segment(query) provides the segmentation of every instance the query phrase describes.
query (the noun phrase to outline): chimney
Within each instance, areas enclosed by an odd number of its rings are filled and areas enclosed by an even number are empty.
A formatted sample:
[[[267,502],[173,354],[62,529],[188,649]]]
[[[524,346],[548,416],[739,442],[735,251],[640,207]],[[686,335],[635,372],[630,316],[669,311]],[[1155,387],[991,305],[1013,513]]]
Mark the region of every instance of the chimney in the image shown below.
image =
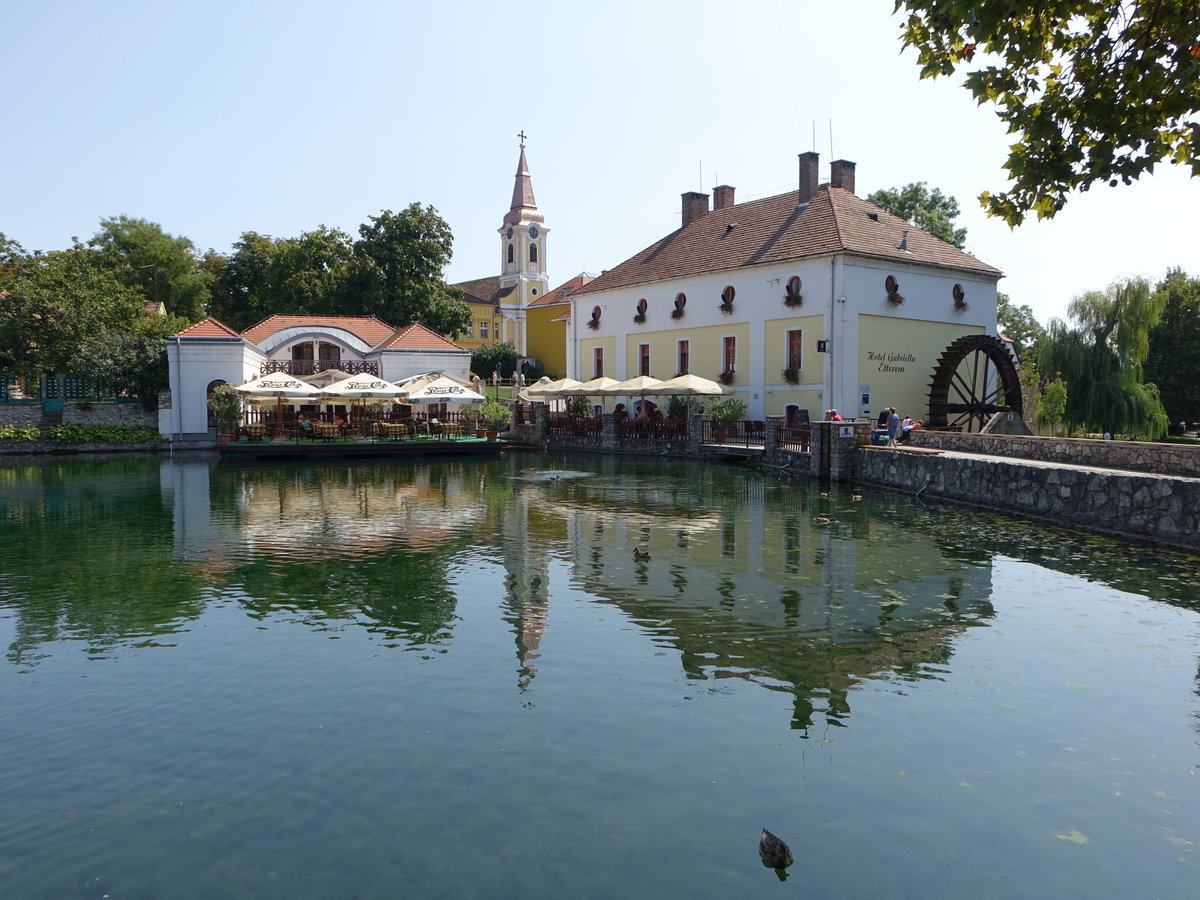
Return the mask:
[[[831,163],[831,177],[830,182],[832,186],[842,188],[853,194],[855,190],[855,163],[847,160],[838,160]]]
[[[682,193],[682,226],[686,227],[709,212],[709,194],[693,191]]]
[[[724,209],[735,205],[734,194],[735,196],[735,188],[727,185],[722,185],[714,188],[714,211]]]
[[[818,187],[818,175],[819,153],[810,151],[799,154],[799,178],[798,205],[806,205],[815,197]]]

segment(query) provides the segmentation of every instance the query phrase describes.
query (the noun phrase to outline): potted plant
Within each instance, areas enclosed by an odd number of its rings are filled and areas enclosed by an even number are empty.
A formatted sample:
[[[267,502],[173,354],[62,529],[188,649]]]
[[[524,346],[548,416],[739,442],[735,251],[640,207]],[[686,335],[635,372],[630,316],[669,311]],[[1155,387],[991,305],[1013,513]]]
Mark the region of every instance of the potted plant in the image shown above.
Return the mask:
[[[717,377],[718,382],[724,385],[728,386],[733,384],[735,379],[735,371],[731,369],[724,370]]]
[[[736,423],[744,419],[747,413],[748,407],[747,402],[737,397],[728,397],[714,402],[709,406],[709,414],[714,421],[713,440],[717,443],[723,443],[727,433],[736,432]]]
[[[785,383],[792,385],[798,385],[800,381],[800,370],[796,367],[789,367],[782,370],[781,375]]]
[[[644,324],[646,321],[646,314],[640,311],[634,314],[633,321],[636,324]]]
[[[783,303],[787,308],[792,309],[800,307],[802,304],[803,299],[801,295],[797,294],[786,294],[783,299]]]
[[[227,384],[222,384],[214,388],[207,401],[208,408],[218,422],[218,443],[228,443],[232,440],[233,434],[241,417],[242,412],[240,396],[232,386]]]
[[[501,429],[511,421],[511,409],[506,405],[494,400],[487,400],[480,409],[480,416],[487,426],[486,436],[489,441],[493,441],[497,439]]]

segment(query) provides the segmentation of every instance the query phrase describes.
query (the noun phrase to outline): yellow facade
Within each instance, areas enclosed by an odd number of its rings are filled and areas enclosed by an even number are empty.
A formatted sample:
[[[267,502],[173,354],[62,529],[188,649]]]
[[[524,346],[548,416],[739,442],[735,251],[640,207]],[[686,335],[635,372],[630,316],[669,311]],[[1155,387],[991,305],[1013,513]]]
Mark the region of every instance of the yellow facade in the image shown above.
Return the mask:
[[[536,358],[542,362],[545,373],[553,378],[565,377],[567,369],[566,332],[566,322],[552,321],[569,306],[563,304],[530,307],[526,312],[526,323],[528,355]]]
[[[858,370],[859,385],[870,390],[869,412],[875,418],[882,408],[894,406],[899,416],[911,415],[920,420],[927,411],[930,379],[933,369],[945,348],[956,339],[966,334],[984,333],[985,329],[962,324],[897,318],[887,316],[859,315]]]

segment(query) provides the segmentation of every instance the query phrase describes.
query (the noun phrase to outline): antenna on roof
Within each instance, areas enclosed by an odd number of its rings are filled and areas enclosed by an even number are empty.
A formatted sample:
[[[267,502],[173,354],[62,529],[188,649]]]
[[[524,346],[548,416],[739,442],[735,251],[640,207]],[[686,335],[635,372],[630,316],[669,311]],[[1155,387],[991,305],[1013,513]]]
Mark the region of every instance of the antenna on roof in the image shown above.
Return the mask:
[[[815,140],[816,142],[815,131],[816,128],[815,117],[812,121],[812,140],[810,148],[811,151],[815,152]]]
[[[829,129],[830,151],[830,158],[831,160],[835,159],[833,147],[833,140],[832,117],[829,120]]]

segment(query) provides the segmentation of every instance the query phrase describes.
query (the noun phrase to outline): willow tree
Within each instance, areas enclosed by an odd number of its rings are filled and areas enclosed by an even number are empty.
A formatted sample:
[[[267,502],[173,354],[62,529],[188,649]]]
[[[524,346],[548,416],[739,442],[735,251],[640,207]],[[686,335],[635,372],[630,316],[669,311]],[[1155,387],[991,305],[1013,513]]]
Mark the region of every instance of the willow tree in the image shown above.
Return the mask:
[[[1051,319],[1039,358],[1039,368],[1045,373],[1057,373],[1067,386],[1065,421],[1070,426],[1116,434],[1131,434],[1143,440],[1156,440],[1166,432],[1167,417],[1155,385],[1143,381],[1143,368],[1149,349],[1149,333],[1162,317],[1163,301],[1146,279],[1136,278],[1112,284],[1104,291],[1091,291],[1073,299],[1068,308],[1069,323],[1059,319]]]

